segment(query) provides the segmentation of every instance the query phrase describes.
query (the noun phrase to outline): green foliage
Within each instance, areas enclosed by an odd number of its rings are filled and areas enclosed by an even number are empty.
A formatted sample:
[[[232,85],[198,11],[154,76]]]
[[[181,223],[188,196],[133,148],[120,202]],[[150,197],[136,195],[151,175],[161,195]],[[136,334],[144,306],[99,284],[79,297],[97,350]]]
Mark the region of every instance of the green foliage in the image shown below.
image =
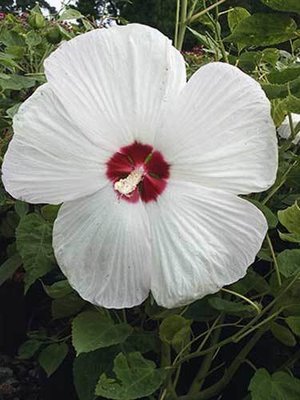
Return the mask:
[[[249,400],[299,400],[299,380],[293,377],[298,371],[297,345],[300,334],[300,213],[299,209],[300,187],[300,170],[299,147],[291,139],[279,139],[279,170],[275,184],[265,193],[252,194],[246,197],[266,216],[269,230],[268,236],[253,266],[248,269],[246,276],[223,291],[196,301],[188,306],[170,310],[158,306],[150,296],[143,305],[127,310],[106,310],[94,307],[81,299],[58,269],[52,250],[52,228],[60,206],[54,205],[32,205],[12,199],[0,186],[0,261],[0,289],[14,294],[14,287],[31,287],[29,296],[38,294],[38,301],[33,301],[35,309],[29,317],[28,326],[27,339],[19,348],[18,360],[37,360],[48,376],[54,373],[66,357],[73,363],[74,383],[79,400],[93,400],[97,397],[124,400],[140,398],[153,399],[198,399],[200,391],[202,398],[211,399],[220,397],[231,380],[238,378],[239,369],[243,375],[243,384],[233,398],[244,398],[246,387],[244,383],[251,378],[243,363],[247,359],[256,364],[255,352],[250,351],[260,341],[258,349],[273,354],[272,360],[263,357],[255,367],[262,366],[251,379]],[[202,0],[195,2],[194,14],[203,13],[192,21],[189,16],[186,44],[198,42],[203,46],[202,52],[195,52],[185,47],[183,53],[186,60],[189,76],[203,64],[212,61],[225,61],[238,66],[260,83],[271,102],[273,121],[278,128],[289,113],[300,113],[300,50],[298,5],[297,1],[269,0],[258,1],[239,0],[225,2],[205,13]],[[45,79],[43,61],[60,43],[95,27],[95,22],[83,16],[89,14],[96,18],[102,15],[98,2],[89,2],[81,0],[77,8],[68,8],[59,16],[45,18],[37,7],[28,15],[9,14],[0,23],[0,155],[2,159],[12,135],[12,119],[19,107]],[[131,2],[118,2],[123,20],[142,22],[155,26],[172,37],[174,28],[176,2],[156,0],[147,1],[135,0]],[[33,2],[18,2],[19,10],[34,6]],[[17,9],[8,0],[1,8]],[[78,26],[65,22],[78,18]],[[207,5],[214,6],[215,1],[207,1]],[[187,386],[194,380],[193,389]]]
[[[68,346],[64,343],[54,343],[46,347],[40,352],[38,360],[41,366],[45,371],[48,377],[54,373],[61,364],[65,358],[68,352]]]
[[[117,355],[114,361],[113,371],[116,377],[108,377],[105,373],[101,375],[96,388],[96,394],[106,398],[118,400],[131,400],[140,398],[151,395],[154,392],[160,387],[165,377],[165,372],[161,369],[157,369],[154,362],[147,360],[138,352],[123,354],[121,353]]]
[[[292,400],[298,400],[300,395],[300,380],[296,379],[285,372],[276,372],[271,376],[266,369],[260,369],[256,371],[256,372],[250,383],[249,389],[251,392],[251,400],[281,400],[285,399]]]
[[[115,323],[109,318],[102,313],[95,311],[87,311],[78,315],[74,320],[72,326],[72,332],[73,344],[77,354],[89,352],[100,348],[107,347],[124,342],[132,332],[132,328],[126,323]]]

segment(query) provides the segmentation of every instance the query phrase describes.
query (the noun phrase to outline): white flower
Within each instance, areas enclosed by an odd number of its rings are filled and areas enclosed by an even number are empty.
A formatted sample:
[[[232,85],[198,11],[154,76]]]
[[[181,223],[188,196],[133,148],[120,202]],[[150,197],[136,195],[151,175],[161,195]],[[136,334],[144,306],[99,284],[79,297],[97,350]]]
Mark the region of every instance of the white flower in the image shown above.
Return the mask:
[[[287,116],[282,124],[278,129],[278,133],[280,137],[284,139],[288,139],[291,135],[291,130],[288,116]],[[300,114],[291,114],[292,121],[293,123],[293,127],[296,128],[297,124],[300,123]],[[300,139],[300,132],[296,134],[296,135],[292,142],[296,145],[299,143]]]
[[[13,197],[33,203],[63,203],[54,226],[53,245],[58,263],[72,285],[82,297],[95,304],[113,308],[130,307],[141,303],[151,291],[158,304],[169,307],[187,304],[243,277],[260,248],[267,229],[265,218],[257,208],[236,195],[265,190],[274,182],[277,166],[276,132],[270,116],[270,105],[258,83],[233,66],[221,63],[212,63],[202,67],[186,84],[185,61],[168,39],[156,30],[139,24],[92,31],[65,43],[45,61],[46,81],[21,107],[14,120],[14,135],[3,163],[3,180],[6,188]]]

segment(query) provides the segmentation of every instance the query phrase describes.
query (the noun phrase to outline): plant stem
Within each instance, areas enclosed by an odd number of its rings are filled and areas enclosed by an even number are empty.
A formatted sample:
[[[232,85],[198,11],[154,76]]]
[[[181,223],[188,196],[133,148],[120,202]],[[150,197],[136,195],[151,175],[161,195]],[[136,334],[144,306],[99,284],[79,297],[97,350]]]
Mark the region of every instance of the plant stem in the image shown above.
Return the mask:
[[[179,24],[180,6],[180,0],[177,0],[176,13],[175,29],[174,40],[174,45],[177,49],[178,47],[178,42]]]
[[[204,358],[202,362],[201,367],[198,372],[192,384],[188,393],[188,395],[190,395],[198,393],[201,389],[203,385],[208,372],[209,372],[212,362],[214,357],[215,351],[210,351]],[[212,334],[211,335],[211,343],[210,343],[212,346],[217,344],[219,340],[222,329],[220,328],[215,330],[214,330]],[[223,314],[220,321],[222,325],[222,323],[224,319],[224,315]],[[210,334],[211,332],[207,333]]]
[[[291,114],[289,111],[288,116],[289,123],[291,134],[291,138],[294,139],[295,139],[296,135],[296,134],[292,118]]]
[[[192,23],[205,14],[213,9],[217,7],[226,1],[227,0],[219,0],[214,4],[197,13],[190,18],[187,22],[190,23]]]
[[[272,257],[273,260],[276,273],[278,284],[280,287],[282,284],[282,282],[281,277],[277,260],[271,240],[269,236],[269,234],[268,233],[266,237],[267,239],[268,245],[270,249]]]
[[[187,25],[187,14],[188,0],[180,0],[181,5],[180,6],[180,18],[179,27],[178,38],[176,47],[180,52],[182,49],[183,43]]]
[[[221,379],[215,384],[206,389],[199,393],[195,394],[188,394],[183,396],[179,396],[177,400],[206,400],[210,399],[220,393],[227,385],[231,380],[249,353],[261,337],[265,332],[267,328],[257,331],[256,333],[243,348],[231,364],[227,371],[226,371]]]

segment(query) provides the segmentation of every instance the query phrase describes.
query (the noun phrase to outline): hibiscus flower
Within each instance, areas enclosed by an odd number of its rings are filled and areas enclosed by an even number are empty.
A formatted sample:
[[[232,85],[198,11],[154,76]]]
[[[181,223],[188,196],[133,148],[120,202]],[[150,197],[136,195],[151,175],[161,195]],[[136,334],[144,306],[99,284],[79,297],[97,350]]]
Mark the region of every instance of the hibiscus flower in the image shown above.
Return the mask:
[[[270,115],[270,105],[258,83],[235,67],[221,63],[211,63],[200,68],[186,84],[185,61],[167,38],[155,29],[136,24],[89,32],[62,44],[45,62],[46,84],[42,85],[21,107],[14,119],[14,136],[6,153],[3,168],[3,183],[13,197],[33,203],[62,204],[54,225],[53,244],[57,262],[70,283],[83,298],[95,304],[110,308],[132,307],[143,302],[151,291],[158,304],[168,308],[187,304],[243,277],[259,250],[267,230],[266,219],[256,207],[237,195],[263,191],[273,185],[277,167],[276,131]]]

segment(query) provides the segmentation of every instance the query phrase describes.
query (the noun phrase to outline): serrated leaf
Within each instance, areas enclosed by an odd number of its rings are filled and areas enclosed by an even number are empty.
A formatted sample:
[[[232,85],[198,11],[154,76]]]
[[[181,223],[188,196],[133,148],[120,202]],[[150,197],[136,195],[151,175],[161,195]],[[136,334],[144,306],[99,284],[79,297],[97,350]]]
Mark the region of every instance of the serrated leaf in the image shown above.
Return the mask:
[[[19,347],[18,353],[18,357],[21,359],[29,359],[35,355],[35,354],[40,348],[43,344],[43,342],[35,339],[30,339],[26,341]]]
[[[273,84],[269,83],[261,84],[261,85],[267,96],[270,100],[278,98],[283,99],[284,99],[291,94],[296,96],[300,95],[300,78],[297,78],[292,81],[286,82],[288,83],[278,84]]]
[[[300,234],[300,208],[297,202],[296,202],[291,206],[287,208],[288,209],[278,211],[278,218],[280,222],[290,233],[299,234]]]
[[[257,46],[257,47],[273,45],[287,41],[295,37],[296,35],[297,26],[294,20],[288,16],[276,14],[254,14],[242,20],[241,20],[231,35],[224,39],[225,41],[239,43],[248,46]]]
[[[287,249],[277,255],[277,261],[279,270],[282,275],[287,278],[292,276],[299,272],[300,270],[300,249]]]
[[[292,331],[292,332],[298,336],[300,336],[300,316],[291,316],[286,318],[286,322]]]
[[[46,373],[48,377],[52,375],[57,369],[61,364],[65,358],[68,352],[68,348],[67,344],[63,343],[55,343],[50,345],[43,349],[39,355],[38,359],[39,363]]]
[[[126,354],[119,353],[115,359],[113,371],[116,374],[114,378],[109,377],[105,374],[101,375],[96,388],[96,394],[106,398],[118,400],[132,400],[148,396],[155,392],[160,387],[164,380],[166,375],[165,371],[162,369],[157,369],[155,363],[149,360],[147,360],[138,352]]]
[[[6,260],[0,267],[0,286],[8,279],[12,276],[17,269],[21,266],[23,261],[19,254],[15,254]]]
[[[62,298],[73,292],[72,288],[66,279],[56,282],[50,286],[48,285],[43,285],[44,289],[48,295],[50,297],[53,299],[57,299]]]
[[[78,315],[74,320],[72,326],[72,341],[77,354],[89,352],[97,349],[111,346],[116,344],[123,343],[132,332],[132,328],[128,324],[124,323],[115,324],[112,320],[96,311],[86,311]]]
[[[113,361],[115,357],[119,351],[115,346],[109,348],[105,348],[91,352],[81,354],[74,359],[73,369],[74,383],[79,400],[92,400],[96,399],[95,390],[100,375],[111,371],[113,367]]]
[[[246,9],[242,7],[235,7],[231,9],[230,9],[228,13],[228,25],[230,29],[231,32],[233,32],[240,22],[244,19],[250,16],[250,14],[247,9]]]
[[[43,219],[40,215],[32,213],[24,216],[21,220],[16,232],[16,240],[17,248],[23,260],[24,268],[26,272],[25,281],[25,290],[27,290],[35,280],[44,275],[52,269],[55,262],[52,246],[52,226]]]
[[[264,4],[271,8],[275,10],[281,11],[285,11],[294,12],[300,13],[300,4],[299,0],[261,0]]]
[[[178,353],[190,340],[191,330],[191,322],[193,321],[188,320],[183,317],[179,315],[174,315],[166,318],[161,322],[159,330],[159,336],[162,342],[170,344]]]
[[[79,297],[76,292],[71,292],[63,297],[54,299],[51,306],[52,314],[53,319],[59,319],[69,317],[74,315],[81,311],[85,304],[84,300]]]
[[[266,369],[258,369],[252,378],[249,387],[251,394],[251,400],[281,400],[285,399],[292,400],[299,400],[300,396],[300,380],[293,377],[289,374],[285,372],[276,372],[271,376]]]
[[[294,336],[290,330],[286,327],[282,325],[278,324],[274,322],[271,326],[271,331],[274,337],[279,341],[285,345],[290,347],[294,347],[297,343],[297,342]]]

